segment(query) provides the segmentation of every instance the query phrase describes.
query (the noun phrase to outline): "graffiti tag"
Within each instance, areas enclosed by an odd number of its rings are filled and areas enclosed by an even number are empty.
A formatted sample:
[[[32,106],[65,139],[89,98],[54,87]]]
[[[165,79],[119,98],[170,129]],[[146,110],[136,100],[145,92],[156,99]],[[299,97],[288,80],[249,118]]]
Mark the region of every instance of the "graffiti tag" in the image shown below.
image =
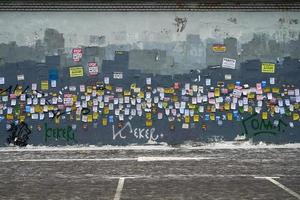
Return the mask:
[[[75,136],[75,132],[73,130],[71,126],[69,126],[62,128],[56,127],[58,128],[50,128],[46,122],[45,125],[44,138],[46,143],[51,138],[56,140],[63,139],[67,141],[74,141],[76,142]]]
[[[25,122],[20,122],[22,123],[15,125],[17,124],[12,123],[11,122],[10,127],[7,131],[10,132],[9,138],[8,136],[7,141],[9,144],[13,144],[19,146],[25,146],[29,143],[26,142],[29,140],[29,134],[31,134],[31,131],[28,126]]]
[[[259,119],[255,116],[259,116],[256,114],[254,114],[249,117],[243,120],[242,123],[244,130],[246,135],[252,135],[254,136],[262,134],[270,134],[275,135],[284,132],[285,130],[284,128],[288,126],[286,123],[281,120],[282,119],[272,121],[270,120]]]
[[[133,129],[131,124],[129,121],[117,132],[115,132],[115,127],[116,126],[112,125],[112,132],[113,140],[115,140],[119,137],[121,139],[126,139],[128,134],[128,133],[132,134],[134,138],[139,139],[145,139],[149,140],[154,141],[158,140],[159,136],[158,134],[154,134],[155,132],[155,128],[149,128],[151,129],[145,128],[135,128]],[[129,131],[126,131],[127,130]]]

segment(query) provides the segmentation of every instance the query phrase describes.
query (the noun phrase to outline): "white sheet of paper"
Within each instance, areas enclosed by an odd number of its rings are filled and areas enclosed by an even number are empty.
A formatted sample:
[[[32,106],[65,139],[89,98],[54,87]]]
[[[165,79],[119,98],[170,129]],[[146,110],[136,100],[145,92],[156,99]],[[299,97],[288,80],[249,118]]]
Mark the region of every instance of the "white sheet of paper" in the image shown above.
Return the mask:
[[[33,105],[37,105],[38,103],[38,98],[33,98],[32,103],[33,101]]]
[[[184,108],[180,108],[179,110],[180,114],[184,114],[185,110]]]
[[[255,111],[256,113],[260,113],[261,109],[261,107],[255,107]]]
[[[13,110],[12,107],[7,107],[7,114],[12,114]]]
[[[189,90],[190,88],[190,83],[185,83],[185,87],[184,88],[185,90]]]
[[[14,106],[16,105],[16,99],[11,99],[11,105]]]
[[[22,101],[26,101],[26,94],[21,94],[20,97],[21,102]]]
[[[53,112],[49,112],[48,114],[49,118],[53,118],[54,117],[54,113]]]
[[[36,83],[32,83],[32,89],[33,91],[37,90],[37,84]]]
[[[188,129],[189,128],[189,124],[187,123],[183,123],[182,125],[182,129]]]
[[[0,84],[3,84],[1,85],[5,84],[5,77],[0,77]]]
[[[57,86],[56,80],[51,80],[51,87],[54,88]]]
[[[104,77],[104,82],[105,84],[109,84],[109,77]]]
[[[27,98],[27,102],[26,100],[27,105],[31,105],[32,103],[32,99],[31,98]]]
[[[115,115],[118,116],[120,112],[120,110],[119,109],[115,109]]]
[[[278,106],[281,107],[283,106],[283,100],[279,99],[278,102]]]
[[[39,117],[38,113],[35,113],[31,115],[31,118],[35,120],[39,118]]]
[[[124,113],[125,115],[129,115],[130,111],[130,109],[129,108],[125,108]]]
[[[146,78],[146,83],[147,85],[151,85],[151,77],[147,77],[149,78]]]
[[[181,102],[180,104],[180,108],[185,108],[186,106],[186,102]]]
[[[206,82],[206,86],[210,86],[211,84],[211,79],[206,79],[205,84]]]
[[[272,99],[272,93],[267,93],[267,97],[269,101],[270,100]]]
[[[85,85],[80,85],[80,92],[85,92]]]
[[[257,104],[258,107],[262,107],[263,103],[262,101],[258,101]]]
[[[236,103],[232,102],[231,105],[231,109],[234,110],[236,109]]]
[[[238,102],[238,104],[240,107],[243,106],[243,100],[239,99]]]
[[[44,113],[40,113],[39,116],[39,120],[44,120],[45,116],[45,114]]]
[[[114,104],[113,103],[109,103],[109,110],[113,110],[114,108]]]
[[[165,109],[165,113],[168,117],[170,114],[170,109]]]
[[[289,110],[293,112],[294,111],[294,107],[295,106],[291,105],[289,106]]]
[[[161,119],[163,118],[163,114],[162,113],[158,113],[158,117],[156,118]]]
[[[290,100],[289,99],[285,99],[285,102],[286,106],[290,106]]]
[[[204,112],[204,106],[199,106],[199,112],[202,113]]]
[[[130,98],[127,96],[124,97],[124,101],[127,105],[130,101]]]
[[[225,78],[224,76],[225,80],[231,80],[232,76],[231,74],[225,74]]]
[[[24,76],[24,74],[20,74],[22,75],[17,75],[17,80],[20,81],[25,79]]]
[[[131,114],[132,116],[136,116],[136,109],[131,109]]]

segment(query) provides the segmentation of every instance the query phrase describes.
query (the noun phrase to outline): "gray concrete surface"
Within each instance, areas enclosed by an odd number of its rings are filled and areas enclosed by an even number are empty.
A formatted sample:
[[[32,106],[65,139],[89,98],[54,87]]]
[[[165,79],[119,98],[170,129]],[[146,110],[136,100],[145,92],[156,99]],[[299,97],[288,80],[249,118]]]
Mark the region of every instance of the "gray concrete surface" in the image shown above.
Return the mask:
[[[0,199],[131,199],[209,199],[279,199],[299,199],[300,187],[300,149],[294,148],[288,149],[184,149],[148,149],[76,150],[22,151],[0,151]],[[286,188],[284,189],[267,179],[258,177],[271,177]],[[160,160],[152,161],[153,157]]]

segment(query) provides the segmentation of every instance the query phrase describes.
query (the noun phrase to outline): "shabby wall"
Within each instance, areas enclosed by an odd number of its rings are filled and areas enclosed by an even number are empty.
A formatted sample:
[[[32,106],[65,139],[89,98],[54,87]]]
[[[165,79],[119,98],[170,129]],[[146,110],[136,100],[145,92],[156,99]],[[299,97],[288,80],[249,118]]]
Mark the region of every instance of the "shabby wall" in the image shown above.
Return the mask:
[[[237,139],[278,143],[299,142],[300,62],[300,12],[131,12],[0,12],[0,145],[5,146],[9,144],[22,145],[110,144],[118,145],[165,142],[171,144],[177,144],[189,141],[211,142],[222,140],[231,141]]]

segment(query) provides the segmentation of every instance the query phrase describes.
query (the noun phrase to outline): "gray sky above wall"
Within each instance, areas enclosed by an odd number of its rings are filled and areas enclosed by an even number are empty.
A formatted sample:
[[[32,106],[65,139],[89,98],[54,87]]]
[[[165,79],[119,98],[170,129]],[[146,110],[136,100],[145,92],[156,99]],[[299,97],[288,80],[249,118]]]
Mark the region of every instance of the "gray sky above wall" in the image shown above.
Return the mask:
[[[154,15],[150,12],[143,13],[133,12],[115,12],[111,13],[105,12],[82,12],[84,13],[73,12],[0,12],[0,43],[7,43],[11,41],[16,41],[18,45],[34,45],[36,39],[43,39],[45,28],[52,28],[64,34],[66,47],[73,47],[79,45],[88,45],[89,35],[105,36],[105,41],[109,44],[126,44],[139,43],[139,41],[152,41],[163,42],[182,41],[186,39],[187,34],[199,34],[202,39],[213,38],[221,41],[226,37],[235,37],[241,42],[246,42],[252,39],[254,33],[266,33],[274,39],[280,41],[287,41],[299,38],[297,34],[289,34],[293,32],[299,33],[300,29],[300,24],[290,23],[291,19],[300,22],[300,12],[283,12],[265,13],[261,12],[257,13],[251,12],[246,13],[234,12],[161,12]],[[181,32],[177,32],[175,17],[187,18],[186,28]],[[279,20],[284,18],[284,22]]]

